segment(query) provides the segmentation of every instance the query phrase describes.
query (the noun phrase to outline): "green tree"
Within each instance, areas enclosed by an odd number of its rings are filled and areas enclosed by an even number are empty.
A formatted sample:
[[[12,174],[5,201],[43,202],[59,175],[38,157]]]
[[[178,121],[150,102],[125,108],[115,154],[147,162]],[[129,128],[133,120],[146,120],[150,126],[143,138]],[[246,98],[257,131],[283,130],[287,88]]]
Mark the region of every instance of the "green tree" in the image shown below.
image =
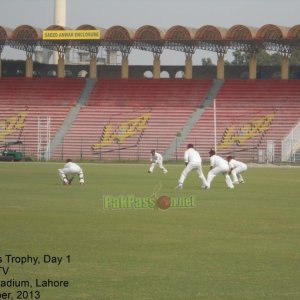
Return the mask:
[[[278,53],[270,53],[264,49],[262,49],[258,52],[257,57],[257,63],[258,65],[267,66],[279,66],[281,65],[282,55]],[[230,64],[233,65],[247,65],[249,64],[250,54],[246,52],[243,52],[239,50],[235,50],[232,54],[234,58],[231,62]],[[290,65],[300,65],[300,49],[296,49],[292,51],[290,59]]]
[[[202,60],[202,65],[205,66],[212,66],[213,64],[212,60],[210,59],[212,58],[202,58],[201,62]]]
[[[262,49],[261,49],[257,55],[257,63],[258,65],[267,66],[280,66],[281,64],[281,55],[277,53],[268,53],[266,50]]]
[[[290,65],[294,65],[299,66],[300,64],[300,49],[294,49],[292,52],[290,60]]]
[[[248,65],[249,63],[249,54],[248,54],[245,52],[239,51],[241,50],[237,50],[232,53],[232,54],[234,58],[231,63],[231,65]]]

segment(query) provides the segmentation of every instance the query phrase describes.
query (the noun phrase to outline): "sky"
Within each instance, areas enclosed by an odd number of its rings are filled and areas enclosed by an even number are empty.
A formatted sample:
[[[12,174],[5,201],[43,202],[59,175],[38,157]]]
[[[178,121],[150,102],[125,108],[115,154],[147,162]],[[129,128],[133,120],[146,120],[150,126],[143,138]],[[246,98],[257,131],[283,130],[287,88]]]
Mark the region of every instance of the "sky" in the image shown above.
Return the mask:
[[[212,25],[227,28],[238,24],[256,27],[260,27],[266,24],[273,24],[288,27],[300,24],[300,0],[66,0],[67,6],[66,26],[73,29],[83,24],[89,24],[104,28],[108,28],[115,25],[120,25],[135,29],[145,25],[150,25],[168,29],[175,25],[198,28],[205,25]],[[54,23],[54,0],[0,0],[0,26],[9,27],[13,29],[20,25],[29,25],[43,29]],[[161,57],[161,65],[173,64],[184,65],[185,57],[184,53],[165,50]],[[129,64],[153,64],[153,58],[152,53],[133,50],[129,56]],[[25,58],[25,54],[6,46],[1,57],[5,59],[16,59]],[[197,50],[193,58],[193,63],[197,65],[201,64],[201,59],[206,57],[217,58],[215,53]]]

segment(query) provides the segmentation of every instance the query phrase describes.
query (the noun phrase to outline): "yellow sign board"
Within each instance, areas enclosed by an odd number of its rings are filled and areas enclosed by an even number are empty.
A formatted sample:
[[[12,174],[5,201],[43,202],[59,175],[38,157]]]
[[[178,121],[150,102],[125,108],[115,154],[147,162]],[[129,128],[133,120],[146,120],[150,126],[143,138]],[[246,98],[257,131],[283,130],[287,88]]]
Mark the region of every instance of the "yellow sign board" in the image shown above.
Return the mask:
[[[43,40],[99,40],[100,38],[100,30],[44,30],[43,33]]]

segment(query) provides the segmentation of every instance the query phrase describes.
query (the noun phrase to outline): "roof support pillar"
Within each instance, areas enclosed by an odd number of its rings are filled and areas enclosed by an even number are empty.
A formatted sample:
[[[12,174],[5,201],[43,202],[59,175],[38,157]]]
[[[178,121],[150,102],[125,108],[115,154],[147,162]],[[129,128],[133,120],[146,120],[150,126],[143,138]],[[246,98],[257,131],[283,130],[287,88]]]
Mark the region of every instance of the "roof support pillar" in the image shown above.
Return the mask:
[[[4,45],[4,44],[0,42],[0,79],[2,76],[2,63],[1,56]]]
[[[28,53],[26,53],[26,78],[32,78],[33,76],[33,62],[32,57],[34,55],[30,52]]]
[[[58,78],[64,78],[65,76],[65,68],[64,59],[64,55],[63,53],[59,53],[58,58]]]
[[[257,60],[256,53],[252,53],[250,57],[249,64],[249,79],[256,79],[257,69]]]
[[[121,78],[124,79],[128,79],[129,75],[129,62],[128,58],[129,54],[127,53],[122,53],[122,59],[121,74]]]
[[[192,73],[193,69],[192,62],[192,54],[190,53],[186,53],[185,68],[185,79],[192,79]]]
[[[282,55],[281,70],[281,79],[289,79],[289,56],[285,54]]]
[[[153,78],[155,79],[159,79],[160,77],[160,54],[156,53],[154,53],[153,56],[154,56],[153,69]]]
[[[94,79],[98,78],[97,77],[97,60],[96,55],[91,55],[89,70],[89,78]]]
[[[216,54],[218,55],[217,66],[217,79],[223,80],[224,78],[224,73],[225,75],[224,68],[224,55],[225,54],[221,53]]]

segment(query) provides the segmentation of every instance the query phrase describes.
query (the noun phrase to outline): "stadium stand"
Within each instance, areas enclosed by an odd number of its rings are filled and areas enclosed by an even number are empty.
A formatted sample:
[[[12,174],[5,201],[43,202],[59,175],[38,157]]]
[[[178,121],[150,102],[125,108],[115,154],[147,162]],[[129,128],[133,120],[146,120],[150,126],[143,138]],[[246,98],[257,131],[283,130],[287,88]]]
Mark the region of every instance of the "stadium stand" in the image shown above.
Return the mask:
[[[155,148],[160,151],[164,151],[172,139],[182,127],[195,108],[201,105],[208,90],[212,83],[212,80],[184,80],[180,79],[156,80],[141,79],[115,80],[99,80],[95,86],[85,107],[83,107],[73,127],[64,139],[63,149],[69,152],[72,157],[111,159],[149,159],[150,149]],[[102,135],[102,140],[106,138],[103,134],[103,130],[110,123],[111,142],[93,151],[92,146],[98,143]],[[61,150],[58,149],[53,158],[60,157]],[[148,121],[144,124],[143,118],[145,114]],[[122,132],[128,137],[122,139]]]
[[[51,118],[50,133],[50,139],[52,139],[64,120],[71,107],[75,104],[81,92],[85,82],[83,79],[68,79],[46,78],[35,78],[31,79],[25,78],[0,78],[0,145],[4,145],[6,142],[19,140],[22,141],[25,156],[30,156],[37,157],[38,131],[38,117],[43,116],[47,116]]]
[[[150,149],[154,148],[163,154],[180,131],[197,107],[202,107],[205,100],[205,96],[212,85],[212,80],[156,79],[102,79],[97,81],[90,94],[87,102],[81,106],[79,114],[53,155],[51,159],[62,159],[69,157],[76,159],[101,159],[105,160],[122,159],[126,160],[149,159]],[[216,96],[217,140],[218,152],[222,155],[232,154],[245,161],[273,160],[280,161],[281,153],[281,141],[300,120],[300,87],[297,80],[235,80],[227,79]],[[13,140],[22,140],[27,154],[36,156],[36,149],[38,129],[37,117],[46,115],[51,117],[51,130],[50,134],[51,140],[61,126],[72,106],[76,104],[85,84],[85,79],[30,78],[0,78],[0,143]],[[214,146],[214,109],[212,103],[205,108],[199,120],[171,158],[181,160],[187,143],[194,143],[204,159],[208,159],[208,150]]]
[[[8,77],[0,78],[0,104],[19,105],[39,105],[71,106],[75,104],[85,82],[84,79],[78,78],[68,78],[64,79],[54,78],[26,78]]]
[[[23,144],[25,156],[37,157],[38,129],[38,116],[50,116],[51,120],[50,133],[50,138],[52,138],[61,125],[70,108],[67,106],[51,106],[43,105],[37,106],[29,105],[31,106],[11,105],[0,105],[0,126],[1,130],[0,139],[0,144],[10,141],[16,141],[20,140]]]
[[[221,155],[232,154],[241,159],[249,161],[258,161],[261,155],[263,160],[267,160],[280,161],[281,155],[281,141],[300,120],[300,87],[297,80],[226,80],[223,85],[217,97],[216,102],[217,138],[217,147]],[[187,138],[186,142],[193,142],[200,151],[205,159],[208,159],[208,152],[210,148],[214,147],[214,110],[211,105],[204,113],[201,118]],[[185,147],[183,144],[178,151],[181,156]],[[269,151],[274,153],[266,153]]]

